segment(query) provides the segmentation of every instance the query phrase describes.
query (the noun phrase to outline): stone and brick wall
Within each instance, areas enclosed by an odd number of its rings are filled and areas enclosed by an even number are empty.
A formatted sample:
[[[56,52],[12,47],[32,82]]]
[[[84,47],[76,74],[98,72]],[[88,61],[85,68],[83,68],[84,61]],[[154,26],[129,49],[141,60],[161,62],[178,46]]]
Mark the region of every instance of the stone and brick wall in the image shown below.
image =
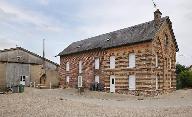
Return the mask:
[[[115,86],[116,92],[125,93],[129,92],[128,87],[129,89],[129,75],[135,75],[136,79],[136,92],[140,92],[157,91],[155,92],[171,91],[176,89],[176,77],[175,73],[176,51],[175,46],[173,42],[173,37],[171,37],[170,29],[167,23],[165,23],[160,30],[153,41],[130,45],[113,48],[108,49],[104,50],[91,50],[86,52],[82,52],[65,56],[60,56],[60,68],[59,73],[61,77],[61,82],[60,80],[61,85],[64,85],[68,87],[77,87],[77,78],[79,75],[83,77],[83,83],[84,87],[89,88],[90,84],[94,82],[96,75],[100,77],[100,82],[105,85],[105,91],[109,92],[110,88],[110,76],[113,75],[115,76]],[[128,57],[130,53],[135,53],[136,60],[136,64],[135,68],[128,68],[129,61]],[[115,56],[115,69],[110,69],[110,56]],[[95,70],[95,58],[100,58],[100,70]],[[83,63],[82,67],[83,69],[81,74],[79,74],[79,61],[82,61]],[[70,70],[66,72],[66,63],[69,62],[70,66]],[[70,80],[69,85],[66,81],[66,76],[70,76]],[[168,42],[166,46],[164,45],[165,41],[165,35],[167,36]],[[156,90],[156,77],[158,77],[158,90]],[[158,67],[156,67],[156,53],[158,57]],[[171,66],[169,65],[171,60]]]

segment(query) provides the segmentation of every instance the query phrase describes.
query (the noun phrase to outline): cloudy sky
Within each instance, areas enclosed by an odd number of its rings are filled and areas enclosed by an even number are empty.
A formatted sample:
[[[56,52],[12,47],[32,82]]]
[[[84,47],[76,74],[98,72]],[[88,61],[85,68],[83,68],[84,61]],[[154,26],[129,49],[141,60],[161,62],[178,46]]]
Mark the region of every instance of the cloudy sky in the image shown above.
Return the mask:
[[[27,49],[40,55],[42,55],[42,41],[45,37],[46,49],[46,57],[49,59],[59,63],[59,58],[53,57],[56,55],[71,43],[80,40],[99,35],[105,33],[128,27],[137,24],[152,20],[154,10],[152,0],[0,0],[0,49],[15,47],[17,45]],[[177,55],[177,62],[187,65],[192,65],[192,33],[191,29],[192,25],[192,0],[155,0],[155,1],[163,14],[163,16],[169,16],[173,24],[173,27],[180,51]]]

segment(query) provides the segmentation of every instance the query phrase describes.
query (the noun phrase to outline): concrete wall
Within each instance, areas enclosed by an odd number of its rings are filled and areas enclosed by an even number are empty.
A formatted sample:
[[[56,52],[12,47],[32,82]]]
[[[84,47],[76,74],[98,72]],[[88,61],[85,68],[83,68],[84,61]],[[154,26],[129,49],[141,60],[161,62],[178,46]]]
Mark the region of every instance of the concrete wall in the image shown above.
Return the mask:
[[[7,63],[6,66],[6,72],[5,70],[6,76],[6,85],[19,85],[20,83],[20,76],[26,76],[25,83],[26,86],[29,86],[30,84],[30,65],[28,64],[12,63]]]

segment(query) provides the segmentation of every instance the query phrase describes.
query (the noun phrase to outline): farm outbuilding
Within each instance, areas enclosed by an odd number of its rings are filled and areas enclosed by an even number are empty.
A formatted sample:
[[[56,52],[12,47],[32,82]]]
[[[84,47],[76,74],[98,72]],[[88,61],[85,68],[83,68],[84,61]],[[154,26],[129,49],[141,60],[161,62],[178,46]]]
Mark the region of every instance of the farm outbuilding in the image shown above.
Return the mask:
[[[42,84],[46,87],[49,87],[51,83],[52,86],[58,86],[58,82],[59,84],[57,69],[58,71],[58,64],[51,61],[36,54],[25,49],[20,47],[16,47],[16,48],[7,49],[3,50],[0,51],[0,87],[7,87],[22,84],[26,86],[31,86],[29,85],[35,82],[37,84]]]

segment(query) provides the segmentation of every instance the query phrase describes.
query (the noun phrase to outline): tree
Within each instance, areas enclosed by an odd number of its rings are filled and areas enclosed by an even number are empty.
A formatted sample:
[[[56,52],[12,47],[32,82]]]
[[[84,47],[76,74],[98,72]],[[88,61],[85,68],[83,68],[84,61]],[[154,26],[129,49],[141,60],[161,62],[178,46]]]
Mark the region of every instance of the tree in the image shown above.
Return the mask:
[[[192,88],[192,71],[190,71],[183,65],[177,64],[176,67],[177,81],[177,89],[188,88]]]

